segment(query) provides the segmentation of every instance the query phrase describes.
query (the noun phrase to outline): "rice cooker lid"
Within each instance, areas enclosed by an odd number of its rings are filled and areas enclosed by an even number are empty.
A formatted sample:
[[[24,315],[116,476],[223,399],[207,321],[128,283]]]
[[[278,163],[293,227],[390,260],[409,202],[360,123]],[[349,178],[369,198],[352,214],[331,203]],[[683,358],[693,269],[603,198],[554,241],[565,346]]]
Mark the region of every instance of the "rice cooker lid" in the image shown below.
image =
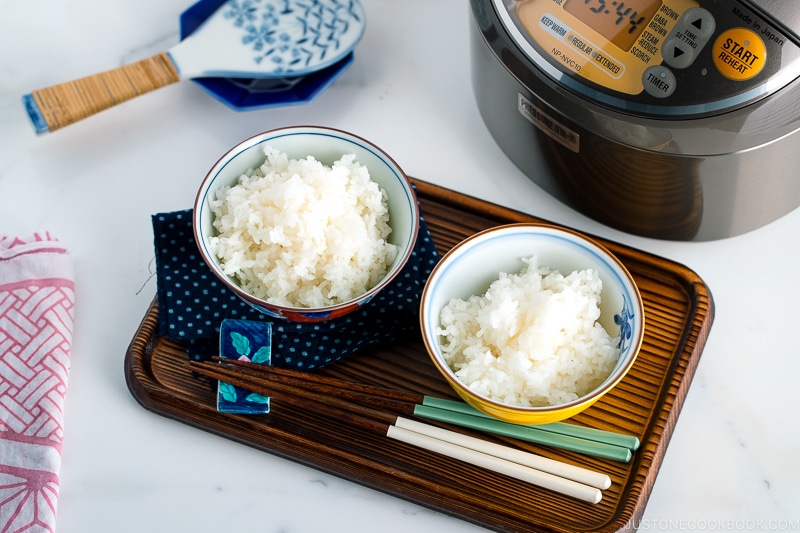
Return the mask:
[[[592,103],[628,114],[647,118],[678,119],[716,116],[758,102],[788,86],[800,76],[800,12],[792,2],[773,0],[492,0],[494,10],[513,43],[523,54],[537,73],[543,73],[558,86],[566,88]]]

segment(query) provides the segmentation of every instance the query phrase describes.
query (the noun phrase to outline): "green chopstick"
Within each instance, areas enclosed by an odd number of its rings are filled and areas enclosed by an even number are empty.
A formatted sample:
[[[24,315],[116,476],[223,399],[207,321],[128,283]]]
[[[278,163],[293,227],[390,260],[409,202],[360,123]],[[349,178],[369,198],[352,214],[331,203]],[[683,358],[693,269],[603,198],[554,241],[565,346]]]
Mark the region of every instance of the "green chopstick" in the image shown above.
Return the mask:
[[[561,422],[536,425],[532,424],[523,426],[550,432],[622,447],[635,451],[639,448],[640,442],[637,437],[609,431]],[[490,416],[478,410],[465,402],[425,396],[423,400],[422,405],[490,419]]]
[[[632,457],[632,452],[629,448],[582,438],[545,431],[534,426],[513,424],[487,417],[418,404],[414,408],[414,415],[424,418],[452,424],[468,428],[562,449],[611,460],[627,463]]]

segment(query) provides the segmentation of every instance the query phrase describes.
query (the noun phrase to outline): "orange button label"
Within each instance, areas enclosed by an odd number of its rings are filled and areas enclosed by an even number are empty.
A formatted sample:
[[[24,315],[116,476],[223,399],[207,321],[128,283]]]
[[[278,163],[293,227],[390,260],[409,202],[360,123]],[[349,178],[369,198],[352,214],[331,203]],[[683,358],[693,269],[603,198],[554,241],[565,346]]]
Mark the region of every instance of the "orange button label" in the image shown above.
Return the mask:
[[[724,32],[716,39],[712,51],[715,66],[722,75],[737,82],[747,80],[758,74],[766,64],[766,48],[762,39],[753,31],[743,28],[733,28]]]

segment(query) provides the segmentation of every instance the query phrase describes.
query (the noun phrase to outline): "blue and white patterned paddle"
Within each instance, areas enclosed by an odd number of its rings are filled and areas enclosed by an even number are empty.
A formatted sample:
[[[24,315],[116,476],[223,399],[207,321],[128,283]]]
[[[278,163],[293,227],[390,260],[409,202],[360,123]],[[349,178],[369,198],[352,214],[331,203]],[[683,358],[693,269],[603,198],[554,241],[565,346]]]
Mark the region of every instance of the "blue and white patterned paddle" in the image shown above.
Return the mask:
[[[359,0],[228,0],[195,31],[170,49],[138,62],[76,80],[33,91],[23,97],[23,102],[38,134],[50,132],[137,96],[185,79],[210,77],[233,78],[290,78],[299,77],[331,66],[352,51],[365,31],[365,14]]]

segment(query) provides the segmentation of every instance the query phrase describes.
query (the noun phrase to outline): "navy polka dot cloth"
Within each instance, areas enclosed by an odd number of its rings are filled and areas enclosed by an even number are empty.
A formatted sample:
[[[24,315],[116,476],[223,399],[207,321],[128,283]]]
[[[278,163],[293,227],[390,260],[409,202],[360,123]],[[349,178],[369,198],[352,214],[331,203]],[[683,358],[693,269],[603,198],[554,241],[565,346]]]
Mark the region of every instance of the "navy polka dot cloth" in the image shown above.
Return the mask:
[[[157,268],[157,293],[160,335],[185,343],[190,359],[206,360],[218,353],[220,325],[223,319],[254,320],[272,323],[272,363],[276,366],[305,370],[323,366],[370,347],[403,343],[419,338],[418,310],[420,297],[425,281],[439,258],[425,222],[421,220],[419,233],[413,253],[407,264],[391,284],[358,310],[339,318],[316,323],[293,323],[263,315],[245,303],[217,279],[201,258],[194,241],[191,210],[152,215]]]

